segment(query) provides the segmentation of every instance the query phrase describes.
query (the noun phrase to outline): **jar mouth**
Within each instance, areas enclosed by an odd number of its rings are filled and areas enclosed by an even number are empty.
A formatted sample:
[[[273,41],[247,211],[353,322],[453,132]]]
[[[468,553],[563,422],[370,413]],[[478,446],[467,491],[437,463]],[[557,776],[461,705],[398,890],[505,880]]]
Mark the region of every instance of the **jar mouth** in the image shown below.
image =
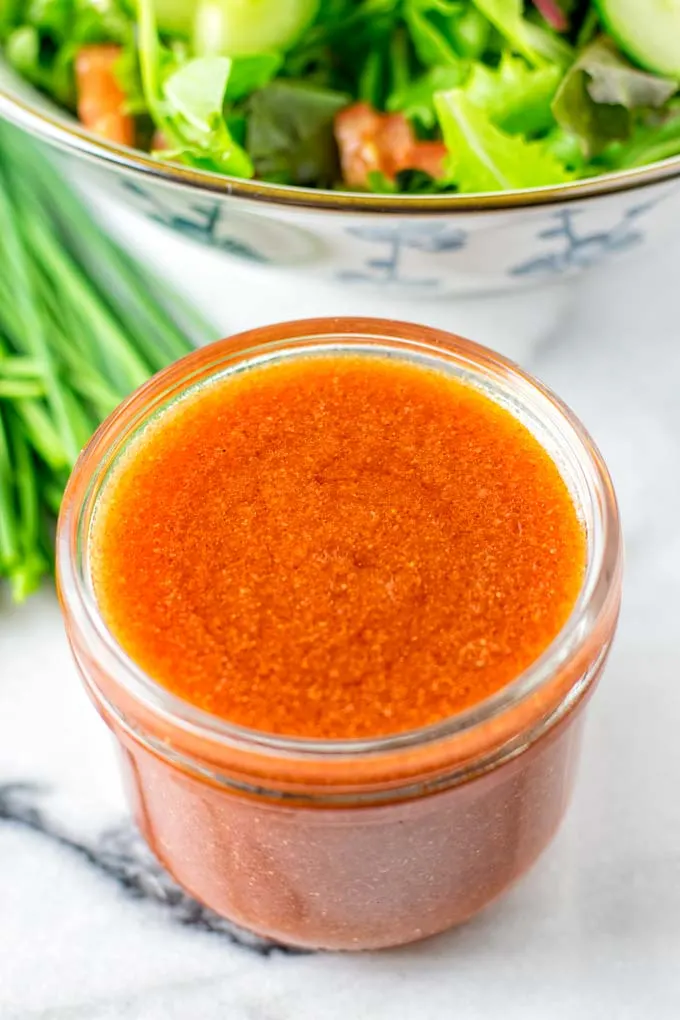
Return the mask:
[[[192,352],[142,386],[105,421],[80,456],[66,490],[57,535],[57,567],[59,590],[69,628],[92,660],[147,713],[168,726],[218,746],[284,758],[325,761],[386,756],[454,739],[495,721],[537,693],[581,655],[605,620],[614,616],[618,607],[621,547],[617,505],[609,473],[593,441],[576,417],[551,391],[507,359],[482,346],[432,328],[380,319],[329,318],[293,322],[252,330]],[[530,428],[554,459],[569,488],[586,530],[587,560],[581,590],[567,622],[537,660],[496,693],[465,710],[426,727],[372,738],[329,740],[283,736],[240,726],[206,712],[172,693],[137,666],[111,634],[99,610],[89,570],[90,531],[97,501],[119,456],[141,429],[174,401],[226,374],[251,370],[277,359],[343,353],[398,357],[454,375],[506,407]]]

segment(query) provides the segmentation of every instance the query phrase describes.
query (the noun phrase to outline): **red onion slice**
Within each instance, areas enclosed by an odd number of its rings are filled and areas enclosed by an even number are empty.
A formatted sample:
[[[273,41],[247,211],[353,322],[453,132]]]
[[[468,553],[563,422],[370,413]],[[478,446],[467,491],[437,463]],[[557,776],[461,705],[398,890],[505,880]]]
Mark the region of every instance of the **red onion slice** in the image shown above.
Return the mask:
[[[567,30],[569,26],[569,22],[565,13],[560,7],[556,0],[534,0],[534,4],[544,19],[557,31],[562,32]]]

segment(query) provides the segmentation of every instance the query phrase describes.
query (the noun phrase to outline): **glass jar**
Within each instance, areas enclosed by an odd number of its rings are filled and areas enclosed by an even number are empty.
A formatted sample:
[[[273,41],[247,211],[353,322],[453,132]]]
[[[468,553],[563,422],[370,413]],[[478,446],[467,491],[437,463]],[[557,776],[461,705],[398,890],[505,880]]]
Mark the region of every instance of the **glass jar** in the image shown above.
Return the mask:
[[[158,858],[187,891],[220,914],[259,934],[294,946],[335,949],[366,949],[400,944],[428,936],[466,920],[507,889],[530,866],[552,838],[565,811],[573,783],[585,706],[607,656],[618,616],[621,582],[621,539],[615,498],[606,468],[585,430],[557,398],[517,367],[487,349],[432,329],[380,320],[321,319],[256,329],[194,352],[149,381],[110,416],[81,455],[66,492],[59,526],[57,555],[60,596],[73,653],[89,693],[118,741],[135,819]],[[582,589],[569,621],[535,664],[492,697],[441,723],[395,736],[356,741],[302,740],[243,729],[205,713],[168,692],[131,662],[106,628],[93,593],[88,554],[93,511],[112,466],[134,434],[174,399],[224,373],[254,371],[265,362],[344,351],[369,357],[386,356],[436,368],[482,390],[524,422],[555,460],[572,494],[587,533],[587,564]]]

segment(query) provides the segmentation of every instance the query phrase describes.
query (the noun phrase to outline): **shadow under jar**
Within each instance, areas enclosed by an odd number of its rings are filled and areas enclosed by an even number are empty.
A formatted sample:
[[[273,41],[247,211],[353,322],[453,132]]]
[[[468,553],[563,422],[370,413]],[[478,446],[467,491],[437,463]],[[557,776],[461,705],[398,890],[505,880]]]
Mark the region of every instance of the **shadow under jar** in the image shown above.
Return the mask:
[[[465,921],[508,888],[526,870],[551,840],[565,811],[572,788],[585,705],[604,664],[616,625],[621,589],[621,540],[615,499],[607,471],[586,432],[563,404],[541,385],[495,353],[454,336],[417,326],[378,320],[326,319],[264,327],[197,351],[149,381],[107,420],[82,454],[66,492],[58,534],[58,577],[61,601],[74,656],[91,697],[118,740],[135,820],[158,858],[185,889],[220,914],[261,935],[295,946],[334,949],[366,949],[397,945],[428,936]],[[264,364],[331,353],[394,358],[450,375],[506,408],[531,431],[560,470],[585,531],[586,562],[581,589],[569,619],[542,655],[517,677],[485,700],[426,728],[368,739],[328,740],[281,736],[237,726],[206,712],[165,689],[130,659],[108,629],[95,596],[90,553],[93,517],[112,470],[135,435],[180,397],[226,373],[253,372]]]

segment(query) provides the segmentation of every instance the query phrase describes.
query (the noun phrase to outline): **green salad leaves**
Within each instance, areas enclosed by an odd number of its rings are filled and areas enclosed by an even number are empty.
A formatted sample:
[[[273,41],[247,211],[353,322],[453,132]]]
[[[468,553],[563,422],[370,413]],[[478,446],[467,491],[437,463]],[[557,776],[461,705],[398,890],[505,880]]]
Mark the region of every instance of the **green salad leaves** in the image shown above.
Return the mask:
[[[678,81],[639,70],[623,59],[609,38],[600,37],[586,47],[565,75],[553,104],[553,113],[558,123],[578,137],[587,156],[599,155],[613,140],[624,140],[632,136],[636,120],[636,111],[646,111],[662,107],[678,89]]]
[[[333,133],[333,117],[348,103],[348,97],[335,91],[292,80],[281,79],[254,93],[247,104],[246,131],[246,144],[259,177],[302,185],[311,184],[332,185],[336,168],[336,160]]]
[[[120,48],[115,77],[124,97],[124,113],[134,118],[138,144],[161,158],[240,178],[256,177],[285,184],[427,193],[438,191],[479,192],[557,184],[680,154],[680,79],[655,69],[655,47],[659,48],[659,68],[673,66],[673,46],[680,66],[680,21],[657,0],[639,7],[613,0],[248,0],[0,0],[0,39],[7,60],[30,81],[72,111],[80,99],[74,61],[81,47],[107,43]],[[338,115],[359,102],[370,112],[338,132]],[[635,62],[639,38],[644,42],[644,68]],[[438,161],[433,146],[444,143],[447,154]]]
[[[449,151],[448,174],[462,192],[483,192],[532,187],[550,181],[554,183],[565,183],[571,176],[551,150],[541,141],[526,141],[520,136],[510,134],[497,128],[483,108],[475,104],[464,89],[437,94],[436,107]]]

